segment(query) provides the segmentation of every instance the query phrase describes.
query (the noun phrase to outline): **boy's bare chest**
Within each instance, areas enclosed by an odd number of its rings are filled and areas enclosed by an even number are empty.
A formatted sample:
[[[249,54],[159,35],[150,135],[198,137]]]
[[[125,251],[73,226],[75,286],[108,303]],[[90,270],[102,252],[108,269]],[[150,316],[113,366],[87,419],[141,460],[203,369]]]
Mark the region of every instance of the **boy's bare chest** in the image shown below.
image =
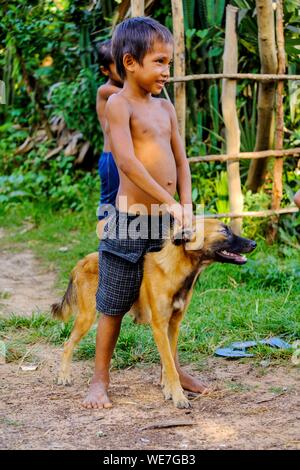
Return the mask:
[[[133,137],[144,138],[157,138],[161,136],[167,138],[171,136],[171,123],[169,113],[165,109],[161,108],[155,108],[153,109],[145,107],[141,108],[135,109],[131,116],[130,120],[130,124],[131,130]]]

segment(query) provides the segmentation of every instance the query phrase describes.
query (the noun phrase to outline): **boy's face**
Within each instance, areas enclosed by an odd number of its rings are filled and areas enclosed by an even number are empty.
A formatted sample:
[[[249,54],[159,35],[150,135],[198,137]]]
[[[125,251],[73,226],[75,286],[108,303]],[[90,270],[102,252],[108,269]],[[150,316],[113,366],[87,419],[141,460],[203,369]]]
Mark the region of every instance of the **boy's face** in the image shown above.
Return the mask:
[[[132,74],[134,79],[138,84],[142,88],[149,93],[156,95],[160,94],[166,82],[170,76],[170,66],[173,55],[173,45],[168,43],[164,43],[157,41],[153,44],[152,50],[145,55],[142,65],[135,61],[133,61]]]

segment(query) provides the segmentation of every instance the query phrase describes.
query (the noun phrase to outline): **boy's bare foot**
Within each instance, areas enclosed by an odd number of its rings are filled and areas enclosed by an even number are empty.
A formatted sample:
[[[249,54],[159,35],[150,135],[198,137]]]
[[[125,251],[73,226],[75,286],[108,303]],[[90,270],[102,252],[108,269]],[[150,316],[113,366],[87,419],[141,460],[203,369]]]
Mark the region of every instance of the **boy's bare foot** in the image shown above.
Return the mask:
[[[200,394],[206,395],[211,391],[207,385],[191,375],[179,368],[177,371],[178,372],[181,385],[185,390],[196,393],[202,393]]]
[[[96,382],[92,382],[89,389],[88,393],[82,404],[83,407],[90,409],[94,409],[111,408],[112,404],[107,394],[107,387],[101,380]]]

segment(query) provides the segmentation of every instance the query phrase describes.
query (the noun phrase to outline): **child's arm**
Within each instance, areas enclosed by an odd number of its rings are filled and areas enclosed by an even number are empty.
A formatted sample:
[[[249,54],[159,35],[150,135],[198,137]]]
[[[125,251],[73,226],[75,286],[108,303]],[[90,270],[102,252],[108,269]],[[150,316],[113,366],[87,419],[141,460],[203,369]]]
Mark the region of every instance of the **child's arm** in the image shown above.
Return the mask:
[[[104,84],[98,88],[97,94],[96,105],[96,109],[98,117],[100,123],[101,125],[101,119],[103,119],[101,104],[101,100],[102,101],[106,102],[111,95],[119,92],[122,88],[112,85]]]
[[[298,190],[294,196],[294,201],[298,208],[299,207],[300,209],[300,190]]]
[[[115,94],[122,90],[122,88],[117,86],[108,84],[104,84],[98,88],[97,95],[97,102],[99,97],[100,98],[107,101],[109,97],[113,94]]]
[[[130,113],[127,101],[122,96],[114,95],[109,98],[106,107],[106,115],[109,126],[110,140],[111,146],[118,168],[138,187],[150,195],[159,202],[167,205],[169,209],[171,208],[176,218],[181,222],[182,216],[182,208],[170,194],[156,182],[135,155],[130,129]]]
[[[181,204],[185,207],[185,213],[190,220],[186,222],[188,226],[191,222],[192,212],[192,197],[191,193],[192,189],[191,184],[191,176],[190,169],[183,143],[180,134],[179,134],[177,118],[174,106],[169,102],[163,99],[163,105],[166,106],[169,112],[171,120],[171,145],[174,156],[176,162],[177,172],[177,189]]]

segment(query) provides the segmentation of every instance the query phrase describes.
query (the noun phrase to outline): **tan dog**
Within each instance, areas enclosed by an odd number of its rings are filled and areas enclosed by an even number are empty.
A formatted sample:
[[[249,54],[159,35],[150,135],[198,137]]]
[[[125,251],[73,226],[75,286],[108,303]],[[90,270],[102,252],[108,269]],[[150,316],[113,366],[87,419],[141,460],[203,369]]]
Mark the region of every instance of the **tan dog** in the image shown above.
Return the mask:
[[[162,365],[162,379],[161,383],[165,399],[173,399],[174,404],[179,408],[189,407],[189,401],[184,395],[174,361],[175,354],[181,321],[190,302],[194,285],[199,275],[204,268],[215,261],[237,264],[243,264],[247,261],[245,257],[239,254],[250,252],[255,248],[256,242],[234,235],[229,227],[216,220],[208,219],[202,224],[196,223],[192,236],[187,237],[184,232],[178,239],[173,236],[166,241],[161,251],[149,253],[145,256],[144,265],[144,272],[139,297],[130,311],[138,323],[150,323],[156,344],[160,354]],[[66,321],[73,312],[77,314],[74,326],[69,339],[65,344],[61,367],[57,383],[67,385],[71,383],[70,368],[74,348],[94,323],[96,315],[96,301],[95,297],[98,284],[98,252],[88,255],[76,265],[72,272],[68,288],[60,304],[53,304],[52,309],[53,316]]]

